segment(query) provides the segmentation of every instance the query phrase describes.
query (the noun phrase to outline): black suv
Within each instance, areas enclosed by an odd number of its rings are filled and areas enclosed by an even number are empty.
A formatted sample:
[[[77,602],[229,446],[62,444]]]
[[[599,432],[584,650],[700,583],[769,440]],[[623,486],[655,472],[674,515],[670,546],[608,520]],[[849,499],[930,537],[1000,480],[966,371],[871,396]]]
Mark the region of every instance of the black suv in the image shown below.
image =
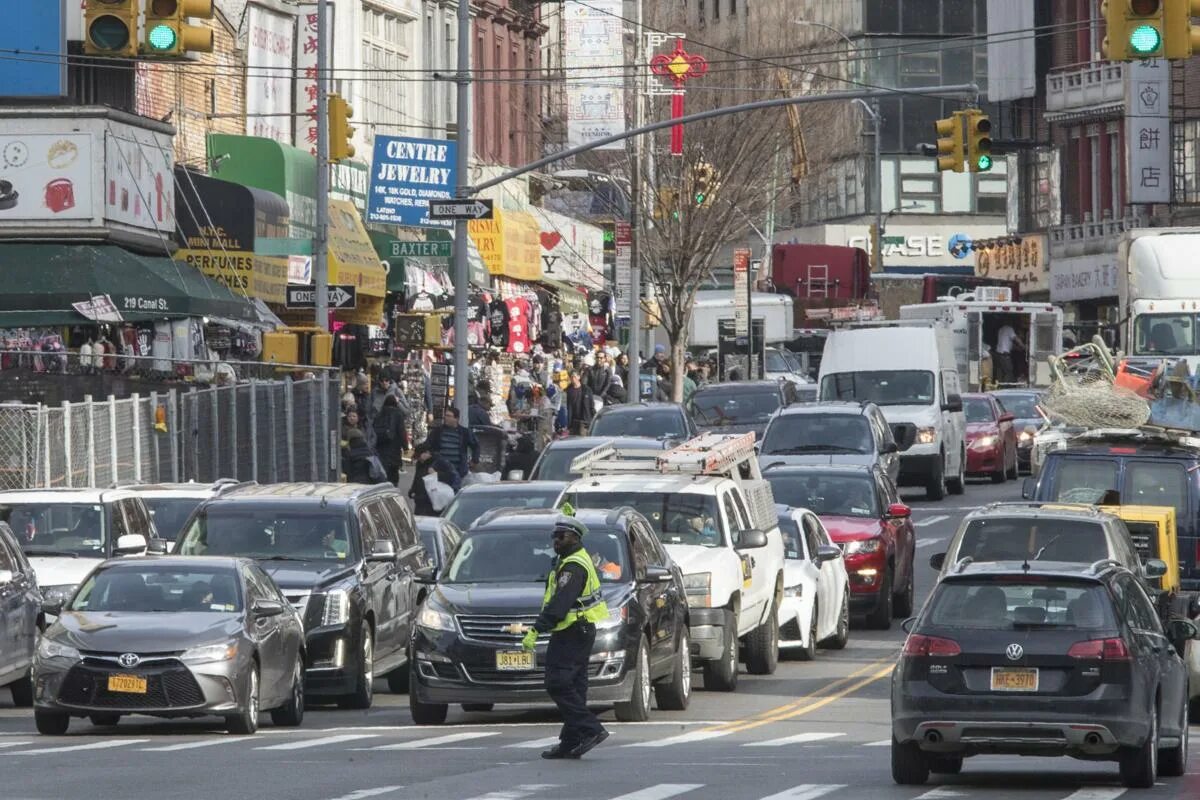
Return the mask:
[[[701,433],[736,433],[755,432],[757,440],[761,440],[768,423],[777,411],[798,401],[795,384],[785,380],[763,380],[708,384],[697,389],[688,402],[688,409]]]
[[[553,557],[551,536],[559,511],[498,509],[481,517],[462,539],[421,610],[414,639],[410,709],[417,724],[440,724],[446,720],[448,704],[461,703],[466,711],[490,710],[494,704],[545,702],[543,662],[549,635],[540,635],[535,653],[522,650],[514,624],[530,625],[537,619]],[[648,717],[652,690],[660,709],[683,710],[689,705],[692,668],[688,640],[688,610],[682,575],[642,515],[629,507],[612,510],[579,510],[577,517],[588,529],[582,545],[595,562],[610,618],[599,623],[589,670],[589,702],[614,704],[618,720],[641,721]],[[431,568],[421,578],[433,580]]]
[[[1180,652],[1199,632],[1190,620],[1174,619],[1165,627],[1136,575],[1108,560],[1084,568],[1063,563],[1027,561],[963,565],[945,576],[935,587],[919,617],[904,624],[910,632],[893,675],[891,766],[896,783],[923,784],[930,773],[959,773],[963,758],[976,755],[1069,756],[1081,759],[1119,761],[1121,780],[1129,787],[1153,787],[1157,776],[1183,776],[1187,757],[1187,673]]]
[[[201,505],[184,527],[174,549],[175,554],[243,556],[256,559],[277,584],[304,621],[308,660],[305,690],[310,698],[329,698],[346,708],[369,708],[373,700],[373,677],[387,674],[389,689],[402,692],[407,686],[407,648],[418,600],[414,572],[424,565],[425,556],[407,500],[390,483],[371,486],[352,484],[295,483],[246,487],[233,494],[215,497]]]
[[[631,436],[673,440],[679,443],[697,436],[697,429],[691,415],[680,404],[668,402],[639,402],[604,406],[594,418],[589,431],[591,437],[627,437]]]

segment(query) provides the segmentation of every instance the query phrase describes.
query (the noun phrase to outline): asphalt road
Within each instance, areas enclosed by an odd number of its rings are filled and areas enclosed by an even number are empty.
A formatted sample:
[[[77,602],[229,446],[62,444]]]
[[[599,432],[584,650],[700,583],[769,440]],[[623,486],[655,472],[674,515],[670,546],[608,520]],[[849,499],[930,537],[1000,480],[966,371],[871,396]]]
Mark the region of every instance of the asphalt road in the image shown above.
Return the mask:
[[[815,663],[783,662],[773,677],[743,676],[734,695],[695,691],[688,712],[654,712],[649,723],[620,725],[604,715],[613,737],[580,762],[542,761],[538,753],[553,741],[559,727],[552,710],[536,708],[470,714],[453,710],[447,725],[435,728],[413,727],[404,696],[388,694],[381,683],[370,712],[311,710],[302,729],[264,728],[253,738],[228,736],[213,723],[126,718],[117,729],[101,730],[77,720],[66,738],[38,737],[28,711],[11,708],[5,691],[0,706],[0,799],[15,800],[158,800],[253,797],[268,800],[346,800],[426,798],[430,800],[758,800],[953,800],[971,798],[1039,800],[1114,800],[1119,797],[1200,798],[1200,753],[1194,752],[1186,778],[1165,780],[1149,791],[1124,790],[1118,783],[1116,765],[1060,759],[982,758],[968,760],[961,776],[934,776],[925,787],[896,787],[890,777],[888,675],[903,637],[898,625],[886,633],[853,630],[850,645],[842,652],[820,651]],[[922,602],[932,582],[928,556],[945,543],[966,511],[985,502],[1018,497],[1018,484],[974,484],[964,496],[933,504],[911,497],[918,534],[917,593]],[[1200,741],[1200,728],[1193,728],[1193,741]]]

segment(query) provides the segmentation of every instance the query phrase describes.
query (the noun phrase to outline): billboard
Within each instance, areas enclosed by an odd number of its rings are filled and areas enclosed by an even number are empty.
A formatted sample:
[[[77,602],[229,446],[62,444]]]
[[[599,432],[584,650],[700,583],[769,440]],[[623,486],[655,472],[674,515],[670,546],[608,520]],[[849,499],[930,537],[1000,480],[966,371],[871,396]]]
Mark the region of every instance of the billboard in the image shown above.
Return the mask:
[[[625,62],[623,28],[623,0],[569,0],[564,5],[564,46],[563,67],[566,77],[568,132],[568,146],[576,146],[588,143],[625,131]],[[597,149],[624,149],[624,142],[616,142]]]
[[[375,135],[369,187],[367,221],[405,226],[438,227],[452,227],[449,221],[432,221],[429,217],[429,199],[451,199],[456,189],[456,141]]]
[[[247,10],[248,20],[245,91],[246,95],[246,135],[268,138],[284,144],[292,144],[292,120],[289,115],[293,111],[292,74],[295,49],[295,18],[289,15],[281,14],[256,5],[250,5]]]

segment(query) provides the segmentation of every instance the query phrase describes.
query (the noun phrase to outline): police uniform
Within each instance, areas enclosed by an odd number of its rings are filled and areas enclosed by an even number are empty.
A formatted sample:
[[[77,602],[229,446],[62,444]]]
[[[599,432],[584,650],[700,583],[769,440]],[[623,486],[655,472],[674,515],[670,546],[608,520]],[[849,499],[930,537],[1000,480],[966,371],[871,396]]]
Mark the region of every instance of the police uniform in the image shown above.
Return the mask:
[[[563,720],[559,746],[544,754],[548,758],[579,756],[572,751],[582,745],[593,747],[609,735],[587,705],[588,665],[596,634],[596,623],[607,618],[609,613],[600,591],[600,582],[591,556],[579,545],[573,550],[560,554],[547,578],[542,610],[533,627],[537,633],[551,633],[545,663],[545,688],[561,712]],[[559,522],[555,530],[570,530],[581,536],[585,528],[573,520],[569,523]]]

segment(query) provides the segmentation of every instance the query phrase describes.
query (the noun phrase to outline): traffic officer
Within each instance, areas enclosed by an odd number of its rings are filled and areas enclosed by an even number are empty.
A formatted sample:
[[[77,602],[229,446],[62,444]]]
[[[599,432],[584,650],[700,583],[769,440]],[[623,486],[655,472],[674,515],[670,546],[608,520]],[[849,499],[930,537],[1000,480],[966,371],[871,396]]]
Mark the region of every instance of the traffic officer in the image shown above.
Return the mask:
[[[556,519],[553,534],[553,545],[557,558],[548,576],[541,613],[521,642],[525,649],[534,650],[539,633],[551,633],[545,663],[545,684],[547,691],[559,709],[564,720],[559,743],[541,754],[546,759],[579,758],[610,736],[587,705],[588,665],[596,634],[596,623],[607,618],[609,613],[601,593],[601,586],[592,558],[581,545],[587,527],[574,518],[571,506],[564,506],[564,513]]]

